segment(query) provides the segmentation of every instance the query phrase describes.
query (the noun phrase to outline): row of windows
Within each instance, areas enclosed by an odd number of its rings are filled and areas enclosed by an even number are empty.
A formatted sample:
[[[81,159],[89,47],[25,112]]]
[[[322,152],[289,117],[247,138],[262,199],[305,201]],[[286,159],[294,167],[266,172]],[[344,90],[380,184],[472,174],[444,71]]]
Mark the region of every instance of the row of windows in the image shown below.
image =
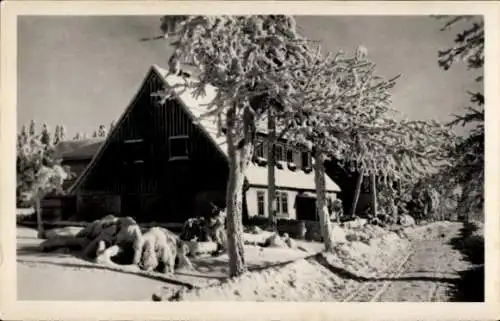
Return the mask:
[[[170,159],[187,159],[189,155],[189,136],[173,136],[169,138],[169,155]],[[124,151],[127,156],[135,159],[137,158],[141,158],[143,154],[143,140],[141,139],[124,140],[125,149]],[[294,150],[290,148],[286,148],[281,145],[275,145],[275,153],[276,161],[284,161],[292,163],[294,162]],[[301,154],[301,160],[304,168],[311,166],[311,154],[303,151]],[[255,153],[257,157],[265,158],[263,144],[258,144]]]
[[[285,161],[290,163],[294,163],[294,150],[290,148],[285,148],[284,146],[276,144],[275,147],[275,161]],[[311,157],[310,153],[306,152],[301,152],[301,160],[304,167],[311,167]],[[255,154],[258,157],[263,158],[267,158],[264,154],[264,144],[259,142],[256,147]]]
[[[144,142],[142,139],[131,139],[123,141],[123,151],[124,161],[129,162],[138,163],[142,163],[144,156],[146,152]],[[169,160],[182,159],[187,159],[189,155],[189,141],[188,136],[173,136],[169,138]]]
[[[288,216],[288,193],[284,192],[277,192],[276,195],[277,210],[277,214],[283,216]],[[266,195],[264,191],[257,191],[257,205],[258,215],[260,216],[264,216],[265,214],[266,201],[265,196]]]

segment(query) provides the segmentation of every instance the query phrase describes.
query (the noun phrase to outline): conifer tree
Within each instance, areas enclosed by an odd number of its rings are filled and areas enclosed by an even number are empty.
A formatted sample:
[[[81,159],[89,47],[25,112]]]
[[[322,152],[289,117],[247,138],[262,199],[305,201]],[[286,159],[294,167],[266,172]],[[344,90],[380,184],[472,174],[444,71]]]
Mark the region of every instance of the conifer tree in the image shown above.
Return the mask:
[[[77,132],[73,138],[73,140],[82,140],[83,138],[83,134],[81,132]]]
[[[51,145],[52,143],[52,141],[49,128],[47,124],[45,122],[42,126],[42,129],[40,138],[40,142],[45,145]]]
[[[106,129],[104,125],[100,125],[98,129],[96,135],[97,133],[97,137],[102,137],[100,138],[106,137],[107,134]]]
[[[59,128],[59,137],[60,141],[64,141],[66,138],[66,129],[64,125],[60,125]]]
[[[20,131],[17,136],[17,148],[21,148],[27,141],[29,136],[29,133],[26,127],[26,125],[23,125]]]
[[[61,134],[61,130],[59,125],[56,125],[54,133],[53,144],[56,145],[61,141],[61,137],[60,139]]]
[[[459,208],[467,218],[472,214],[483,216],[484,206],[484,115],[484,103],[485,99],[483,91],[475,92],[469,92],[471,104],[462,114],[456,115],[455,119],[448,125],[453,126],[467,126],[471,129],[466,136],[457,138],[457,143],[451,151],[450,156],[453,160],[452,165],[442,174],[443,178],[451,178],[446,181],[450,191],[458,185],[463,190]],[[453,28],[464,28],[462,32],[457,34],[452,47],[438,52],[438,63],[444,70],[448,70],[457,62],[463,62],[470,71],[479,72],[475,77],[476,82],[482,83],[483,77],[485,35],[484,30],[484,21],[482,17],[472,16],[438,16],[437,18],[445,22],[441,31],[453,30]],[[442,178],[439,184],[443,184]]]
[[[29,131],[28,132],[30,136],[35,136],[37,133],[36,124],[35,120],[31,120],[30,123],[29,127]]]

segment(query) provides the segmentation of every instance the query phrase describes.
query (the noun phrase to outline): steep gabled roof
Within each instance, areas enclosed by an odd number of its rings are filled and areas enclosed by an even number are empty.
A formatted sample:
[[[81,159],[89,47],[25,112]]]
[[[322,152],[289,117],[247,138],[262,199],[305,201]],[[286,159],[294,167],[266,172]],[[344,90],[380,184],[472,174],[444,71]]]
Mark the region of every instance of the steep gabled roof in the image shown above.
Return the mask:
[[[94,167],[98,161],[111,140],[111,139],[131,111],[136,102],[139,98],[141,93],[144,88],[147,81],[155,71],[155,67],[151,67],[141,83],[136,93],[131,100],[127,107],[118,120],[116,124],[108,134],[108,135],[102,144],[101,143],[90,163],[85,169],[81,175],[76,179],[73,185],[69,188],[68,192],[72,194],[79,185],[86,177]]]
[[[69,192],[73,192],[76,188],[85,178],[95,165],[104,151],[115,131],[119,128],[121,123],[130,112],[136,100],[139,96],[148,78],[155,72],[163,81],[165,86],[171,88],[175,93],[178,101],[190,115],[194,122],[209,139],[213,142],[216,147],[223,155],[227,156],[227,148],[225,136],[219,133],[215,116],[208,116],[201,117],[207,112],[207,105],[216,97],[216,88],[212,86],[206,86],[204,96],[195,96],[192,89],[185,87],[186,79],[182,77],[174,75],[168,73],[168,71],[153,64],[138,91],[104,142],[99,147],[94,157],[89,165],[78,179],[74,183]],[[314,173],[306,173],[300,170],[294,171],[285,168],[276,170],[276,186],[283,188],[291,188],[315,190]],[[250,185],[267,185],[267,167],[262,167],[255,164],[251,163],[247,172],[247,178]],[[336,192],[340,191],[338,185],[325,175],[326,190],[330,192]],[[266,131],[262,121],[259,126],[259,131]]]

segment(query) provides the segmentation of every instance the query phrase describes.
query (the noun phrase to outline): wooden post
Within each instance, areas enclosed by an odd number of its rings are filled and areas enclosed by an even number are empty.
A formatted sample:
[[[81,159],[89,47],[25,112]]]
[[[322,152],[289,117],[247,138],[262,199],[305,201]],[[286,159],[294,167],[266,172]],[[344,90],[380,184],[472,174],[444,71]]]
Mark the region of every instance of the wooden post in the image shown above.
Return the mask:
[[[355,193],[352,204],[351,215],[353,218],[356,214],[356,210],[359,199],[360,194],[364,176],[364,169],[362,169],[361,172],[357,173],[359,174],[357,178]]]

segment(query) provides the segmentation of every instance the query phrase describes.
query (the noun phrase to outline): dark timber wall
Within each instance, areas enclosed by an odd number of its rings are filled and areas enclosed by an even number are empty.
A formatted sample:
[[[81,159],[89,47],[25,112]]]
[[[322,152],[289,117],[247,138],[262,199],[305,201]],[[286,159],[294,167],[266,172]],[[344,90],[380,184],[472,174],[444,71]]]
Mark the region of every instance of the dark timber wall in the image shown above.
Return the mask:
[[[100,216],[106,212],[132,216],[141,221],[183,221],[194,214],[198,209],[195,199],[205,199],[199,195],[208,193],[214,195],[223,194],[227,179],[227,165],[224,157],[204,134],[192,121],[189,116],[176,100],[169,100],[163,105],[158,105],[150,94],[163,87],[162,81],[156,73],[151,71],[128,113],[117,126],[106,144],[100,158],[77,189],[79,197],[79,211],[87,218]],[[181,144],[171,141],[172,136],[188,136],[187,140],[181,140]],[[91,203],[90,199],[100,198],[100,207],[84,205]],[[187,151],[187,159],[182,157],[172,158],[184,150],[184,146]],[[111,205],[102,208],[106,202]]]

